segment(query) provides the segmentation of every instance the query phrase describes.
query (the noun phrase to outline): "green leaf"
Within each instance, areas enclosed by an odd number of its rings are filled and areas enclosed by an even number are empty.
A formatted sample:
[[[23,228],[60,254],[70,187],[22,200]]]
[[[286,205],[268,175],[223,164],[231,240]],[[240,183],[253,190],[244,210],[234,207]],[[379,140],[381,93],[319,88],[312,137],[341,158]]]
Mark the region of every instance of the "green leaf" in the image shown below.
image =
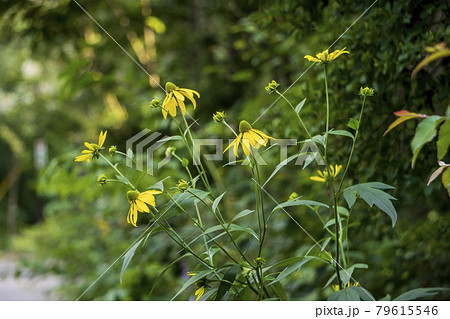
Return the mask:
[[[359,125],[359,121],[353,118],[350,118],[348,123],[347,126],[356,131]]]
[[[275,282],[269,287],[268,288],[274,295],[278,297],[277,300],[286,301],[287,301],[287,296],[284,288],[280,282]]]
[[[299,113],[303,107],[306,101],[306,98],[300,102],[296,107],[295,109],[296,113]]]
[[[360,297],[358,291],[355,289],[353,289],[357,287],[348,287],[341,290],[337,291],[333,293],[329,296],[328,301],[360,301]]]
[[[192,284],[193,284],[204,277],[212,273],[217,271],[217,269],[213,268],[215,269],[210,269],[202,271],[198,271],[185,282],[181,288],[174,296],[171,300],[173,300],[186,289]]]
[[[448,148],[450,144],[450,120],[446,120],[442,125],[440,128],[437,143],[437,156],[438,160],[440,160],[444,157],[447,152]]]
[[[435,137],[436,133],[436,128],[441,121],[445,120],[445,117],[438,116],[434,115],[435,116],[430,116],[423,120],[417,127],[415,135],[411,143],[411,147],[413,152],[412,167],[414,169],[415,162],[420,151],[425,144],[429,142]]]
[[[358,263],[351,266],[344,270],[345,269],[340,270],[339,272],[343,286],[347,285],[355,269],[356,268],[363,269],[367,269],[369,265],[361,263]],[[336,273],[334,273],[330,278],[324,287],[325,288],[329,285],[334,281],[336,277]]]
[[[217,197],[214,201],[212,205],[212,211],[214,211],[215,212],[221,200],[225,194],[227,192],[224,192],[224,193]]]
[[[220,301],[227,291],[229,291],[240,269],[240,264],[236,264],[228,270],[224,275],[222,279],[218,288],[217,293],[215,300],[216,301]]]
[[[116,177],[117,179],[125,184],[129,185],[130,184],[129,180],[125,177],[120,175],[116,175]]]
[[[408,291],[395,298],[394,301],[405,301],[414,300],[423,297],[435,295],[442,291],[446,291],[450,290],[450,289],[446,288],[441,288],[435,287],[437,288],[419,288]]]
[[[263,187],[276,175],[279,170],[285,166],[290,162],[300,156],[300,154],[295,154],[282,161],[277,165],[272,173],[263,185],[262,187]]]
[[[167,202],[165,207],[166,209],[162,216],[160,220],[165,220],[181,213],[182,211],[178,205],[182,207],[183,209],[187,210],[191,208],[197,204],[201,200],[207,198],[210,193],[197,189],[190,188],[182,193],[176,193],[173,197],[173,199],[177,204],[171,201]]]
[[[359,295],[361,300],[366,301],[376,301],[372,294],[369,291],[362,287],[358,286],[354,287],[350,287],[357,291]]]
[[[174,136],[168,136],[163,138],[158,141],[160,143],[162,143],[170,141],[182,141],[184,140],[182,136],[176,135]]]
[[[141,240],[140,240],[131,247],[122,258],[123,258],[123,263],[120,275],[120,283],[122,283],[122,280],[124,273],[130,262],[135,253],[136,249],[138,248],[140,244],[144,239],[143,237]]]
[[[298,257],[296,258],[292,258],[292,263],[284,269],[280,273],[275,280],[270,283],[269,286],[283,279],[299,269],[307,262],[313,258],[309,257]]]
[[[374,204],[391,218],[392,222],[392,227],[394,227],[397,219],[397,213],[391,201],[392,200],[397,200],[392,196],[380,189],[394,189],[394,187],[388,185],[383,183],[375,182],[371,182],[367,183],[359,184],[349,187],[343,191],[343,195],[350,209],[354,204],[356,200],[356,196],[355,192],[359,194],[364,201],[372,208]]]
[[[303,200],[293,199],[295,200],[288,201],[280,204],[275,207],[270,214],[268,218],[268,222],[270,220],[274,213],[275,214],[278,210],[283,209],[283,211],[285,207],[302,206],[302,205],[307,206],[312,209],[313,209],[314,206],[319,206],[327,208],[329,208],[329,206],[323,203],[322,203],[315,201],[307,200]]]
[[[255,212],[254,210],[250,210],[246,209],[247,210],[244,210],[239,213],[232,219],[230,223],[231,223],[238,219]]]
[[[335,135],[346,136],[351,138],[354,139],[354,135],[349,132],[345,130],[332,130],[328,132],[328,134]]]
[[[164,181],[171,177],[169,176],[159,181],[151,186],[145,189],[148,190],[153,189],[157,190],[164,191],[164,187],[163,182]]]

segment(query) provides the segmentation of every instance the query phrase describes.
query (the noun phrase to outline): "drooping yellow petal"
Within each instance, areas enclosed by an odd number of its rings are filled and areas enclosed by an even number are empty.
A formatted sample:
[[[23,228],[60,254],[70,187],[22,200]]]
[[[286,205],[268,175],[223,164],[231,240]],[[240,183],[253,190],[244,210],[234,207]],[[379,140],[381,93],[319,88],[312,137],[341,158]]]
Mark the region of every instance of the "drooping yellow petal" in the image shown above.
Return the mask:
[[[242,144],[241,142],[243,150],[246,155],[249,156],[250,152],[250,146],[251,148],[249,140],[243,137],[242,140]]]
[[[188,96],[189,99],[189,96],[194,97],[194,94],[196,94],[198,98],[200,98],[200,94],[196,91],[191,89],[181,88],[180,88],[177,90],[183,92],[181,93],[186,93]]]
[[[318,170],[318,174],[322,177],[325,177],[326,176],[322,171]]]
[[[192,93],[188,92],[190,91],[194,92],[200,97],[198,93],[198,92],[191,90],[188,91],[188,89],[180,89],[179,91],[191,101],[194,107],[195,110],[196,106],[196,102],[195,98]]]
[[[258,134],[263,138],[266,139],[270,139],[274,140],[276,139],[267,135],[261,131],[256,129],[254,129],[250,130]]]
[[[135,204],[133,203],[131,203],[129,211],[127,217],[127,222],[132,224],[135,227],[137,227],[136,223],[137,221],[137,208]]]
[[[260,148],[258,147],[262,145],[266,146],[268,139],[263,136],[262,136],[256,131],[252,129],[249,133],[254,139],[256,142],[258,146],[255,148]]]
[[[175,97],[179,100],[185,101],[183,100],[185,99],[184,95],[179,92],[175,90],[174,89],[173,93]]]
[[[165,109],[167,110],[172,117],[175,117],[177,113],[176,108],[177,104],[175,99],[171,98],[166,105]]]
[[[185,116],[186,112],[186,108],[184,103],[183,100],[177,100],[179,106],[182,111],[182,112]]]
[[[146,193],[143,193],[139,194],[138,199],[145,203],[146,203],[154,207],[156,206],[155,198],[153,194],[145,192]]]
[[[139,196],[138,199],[135,200],[135,203],[139,212],[144,212],[148,213],[149,212],[149,208],[148,207],[145,203],[145,202],[139,199]]]
[[[205,291],[205,287],[203,286],[199,288],[195,291],[195,296],[197,296],[196,301],[198,301],[203,295]]]
[[[336,169],[335,176],[337,176],[341,170],[342,169],[342,165],[336,165]]]
[[[330,164],[330,169],[331,175],[332,177],[336,176],[335,173],[334,167],[331,165]]]
[[[327,181],[323,178],[318,176],[314,176],[310,177],[311,180],[319,182],[325,182]]]
[[[256,137],[250,132],[252,131],[248,131],[248,132],[243,133],[243,139],[245,139],[249,141],[251,145],[255,148],[259,148],[260,144],[258,140],[261,138],[258,136],[256,136],[257,139],[254,138]]]
[[[84,150],[83,149],[82,154],[91,154],[94,152],[90,150]]]

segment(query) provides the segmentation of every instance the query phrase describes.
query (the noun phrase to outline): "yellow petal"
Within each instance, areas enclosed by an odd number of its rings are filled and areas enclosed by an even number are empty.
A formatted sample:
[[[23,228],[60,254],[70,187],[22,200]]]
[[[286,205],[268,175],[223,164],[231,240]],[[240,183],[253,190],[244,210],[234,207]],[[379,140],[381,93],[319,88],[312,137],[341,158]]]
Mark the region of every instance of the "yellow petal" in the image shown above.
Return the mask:
[[[101,132],[99,136],[98,148],[101,148],[103,145],[105,141],[107,133],[107,131],[103,132]]]
[[[271,139],[275,140],[276,139],[267,135],[261,131],[256,129],[254,129],[250,130],[258,134],[263,138],[267,139]]]
[[[307,61],[320,63],[323,62],[318,59],[310,55],[307,55],[303,57],[309,60]]]
[[[86,155],[81,155],[76,157],[75,160],[77,162],[87,161],[89,162],[92,155],[93,154],[84,154]]]
[[[136,223],[137,221],[137,209],[135,204],[133,203],[132,203],[129,210],[127,217],[127,222],[130,223],[135,227],[137,227]]]
[[[181,100],[177,100],[179,106],[182,111],[182,112],[185,116],[186,112],[186,108],[184,102]]]
[[[179,100],[180,100],[184,101],[185,97],[181,93],[174,90],[173,93],[175,97]]]
[[[90,144],[90,143],[86,142],[84,144],[86,148],[87,148],[91,151],[95,151],[94,147]]]
[[[200,98],[200,94],[196,91],[191,89],[181,88],[179,88],[178,91],[181,91],[183,94],[183,92],[189,95],[190,96],[194,97],[194,94],[196,94],[198,98]]]
[[[184,96],[185,96],[190,100],[194,107],[195,110],[196,107],[196,101],[193,95],[194,94],[189,94],[184,91],[182,91],[180,92],[184,94]]]
[[[250,153],[250,143],[248,139],[242,138],[242,147],[244,152],[248,157]]]
[[[258,147],[262,145],[266,146],[268,139],[262,136],[255,131],[254,130],[250,130],[252,131],[249,131],[249,135],[253,138],[258,146],[255,148],[260,148]]]
[[[342,165],[336,165],[336,171],[335,176],[337,176],[341,170],[342,169]]]
[[[319,182],[325,182],[327,181],[323,178],[317,176],[314,176],[310,177],[311,180]]]
[[[149,209],[147,205],[146,205],[144,201],[140,200],[138,196],[138,199],[135,200],[135,203],[137,207],[138,211],[143,212],[149,213]],[[152,206],[154,206],[153,204]]]

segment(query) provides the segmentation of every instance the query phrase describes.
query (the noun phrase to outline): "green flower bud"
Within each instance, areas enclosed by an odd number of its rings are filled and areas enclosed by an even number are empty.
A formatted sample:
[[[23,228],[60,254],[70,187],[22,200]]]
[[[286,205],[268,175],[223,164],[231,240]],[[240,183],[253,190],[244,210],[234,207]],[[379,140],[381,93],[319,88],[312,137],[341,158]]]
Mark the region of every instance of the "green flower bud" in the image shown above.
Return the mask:
[[[364,87],[366,88],[361,87],[360,89],[360,93],[358,93],[362,96],[364,96],[369,97],[374,95],[374,89],[369,87]]]
[[[176,148],[172,146],[170,146],[166,149],[165,154],[165,156],[168,158],[170,158],[175,154]]]
[[[183,157],[182,160],[182,165],[183,167],[187,167],[189,164],[189,160],[188,159]]]
[[[185,180],[181,179],[180,179],[177,184],[176,186],[177,190],[181,192],[185,192],[189,187],[188,183]]]
[[[254,263],[255,262],[257,266],[261,266],[265,264],[266,262],[266,260],[262,257],[258,257],[254,259]]]
[[[272,80],[265,88],[266,91],[270,94],[276,91],[278,86],[280,85],[274,80]]]
[[[110,156],[114,156],[116,154],[117,150],[117,146],[114,145],[110,147],[109,150],[109,154]]]
[[[157,108],[161,107],[161,103],[160,99],[156,97],[156,98],[153,99],[150,103],[150,107],[153,108]]]
[[[290,195],[288,200],[291,201],[299,197],[299,196],[296,192],[292,192],[291,195]]]
[[[100,185],[104,186],[102,185],[106,185],[106,176],[104,174],[100,174],[98,177],[97,181]]]
[[[222,123],[226,118],[226,116],[224,112],[217,112],[213,115],[213,119],[215,123]]]

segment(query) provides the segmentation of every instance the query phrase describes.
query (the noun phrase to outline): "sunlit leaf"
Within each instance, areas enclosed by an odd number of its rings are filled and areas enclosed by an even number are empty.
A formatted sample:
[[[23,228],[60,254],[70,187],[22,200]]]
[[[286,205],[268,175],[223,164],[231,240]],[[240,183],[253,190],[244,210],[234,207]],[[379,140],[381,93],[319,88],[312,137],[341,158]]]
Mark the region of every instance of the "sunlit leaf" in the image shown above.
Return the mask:
[[[444,157],[447,152],[448,148],[450,144],[450,120],[446,120],[440,127],[437,141],[437,156],[438,160],[440,160]]]
[[[384,132],[383,136],[385,135],[394,128],[400,124],[408,120],[416,118],[427,118],[428,116],[423,114],[419,114],[410,112],[407,110],[401,110],[393,113],[399,118],[389,125],[388,129]]]
[[[412,166],[413,168],[418,155],[423,146],[434,138],[436,134],[436,127],[446,118],[439,116],[434,115],[429,117],[428,117],[420,123],[417,127],[415,135],[411,143],[411,147],[413,152]]]

